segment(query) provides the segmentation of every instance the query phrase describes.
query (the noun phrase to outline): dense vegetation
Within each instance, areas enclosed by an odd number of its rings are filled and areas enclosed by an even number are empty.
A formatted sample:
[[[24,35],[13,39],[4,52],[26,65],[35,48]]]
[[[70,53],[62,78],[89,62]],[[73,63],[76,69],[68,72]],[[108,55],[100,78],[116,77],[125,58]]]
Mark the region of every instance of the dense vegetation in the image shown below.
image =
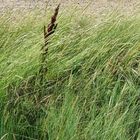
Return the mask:
[[[140,110],[140,17],[138,13],[126,16],[118,12],[111,12],[97,19],[92,15],[85,14],[79,11],[75,12],[66,10],[59,14],[58,22],[58,26],[55,32],[49,39],[47,59],[47,64],[48,70],[44,80],[40,83],[38,73],[40,66],[41,48],[44,44],[43,31],[43,27],[51,16],[41,16],[40,11],[34,11],[29,14],[17,13],[12,14],[6,13],[0,17],[0,112],[0,140],[88,140],[140,140],[140,120],[139,116]]]

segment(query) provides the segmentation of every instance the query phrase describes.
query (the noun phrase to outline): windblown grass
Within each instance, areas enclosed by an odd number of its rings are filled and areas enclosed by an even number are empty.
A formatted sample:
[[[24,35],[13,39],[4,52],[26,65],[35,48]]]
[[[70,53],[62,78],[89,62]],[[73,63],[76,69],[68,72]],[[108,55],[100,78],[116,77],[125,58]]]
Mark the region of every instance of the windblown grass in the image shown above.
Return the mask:
[[[59,25],[55,32],[49,41],[48,58],[48,71],[46,75],[46,81],[41,86],[36,79],[34,86],[29,91],[27,86],[23,87],[21,83],[26,83],[30,82],[30,78],[39,70],[41,48],[44,44],[43,35],[43,30],[44,22],[48,21],[48,17],[40,17],[35,14],[25,15],[21,22],[17,17],[18,23],[13,25],[10,23],[14,21],[12,16],[5,16],[0,19],[0,69],[1,67],[0,76],[1,79],[0,84],[0,105],[1,109],[0,120],[0,140],[26,140],[45,140],[47,139],[54,140],[135,140],[140,139],[140,124],[139,120],[140,104],[140,21],[140,17],[138,13],[133,16],[125,16],[119,13],[112,13],[102,18],[102,21],[98,20],[91,16],[80,14],[78,10],[76,13],[72,12],[61,14],[58,20]],[[8,90],[9,85],[14,84],[12,90]],[[24,94],[19,96],[19,92]]]

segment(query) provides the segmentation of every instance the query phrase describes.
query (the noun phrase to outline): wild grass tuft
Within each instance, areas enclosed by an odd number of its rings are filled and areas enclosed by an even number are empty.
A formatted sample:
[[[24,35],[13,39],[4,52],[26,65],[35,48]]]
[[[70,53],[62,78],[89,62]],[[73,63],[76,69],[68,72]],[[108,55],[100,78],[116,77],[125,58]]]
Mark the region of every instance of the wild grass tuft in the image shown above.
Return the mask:
[[[44,41],[42,28],[49,17],[41,17],[38,12],[25,15],[21,22],[17,19],[18,23],[11,25],[13,21],[13,16],[6,15],[0,19],[0,33],[1,37],[0,44],[0,92],[0,107],[1,111],[0,118],[0,139],[15,140],[47,140],[109,140],[136,140],[140,139],[140,122],[139,118],[140,106],[140,96],[139,92],[140,78],[140,17],[138,12],[132,16],[126,16],[120,13],[112,13],[104,16],[97,20],[93,17],[85,14],[80,15],[80,11],[72,11],[68,13],[61,13],[58,18],[59,27],[56,30],[53,36],[49,37],[49,44],[45,41],[48,48],[45,57],[47,60],[47,74],[45,71],[45,79],[41,84],[38,78],[33,79],[40,70],[40,48],[44,46]],[[49,32],[44,30],[45,36]]]

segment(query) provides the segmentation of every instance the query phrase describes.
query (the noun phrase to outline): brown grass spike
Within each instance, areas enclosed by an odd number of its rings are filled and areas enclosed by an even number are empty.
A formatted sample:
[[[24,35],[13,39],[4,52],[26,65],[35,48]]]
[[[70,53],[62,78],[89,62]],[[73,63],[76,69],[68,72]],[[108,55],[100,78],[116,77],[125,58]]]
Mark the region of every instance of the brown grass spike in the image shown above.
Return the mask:
[[[41,82],[44,78],[44,75],[46,75],[48,69],[47,66],[47,60],[48,46],[48,39],[49,39],[48,37],[55,32],[55,30],[57,26],[56,20],[58,15],[60,4],[56,7],[54,14],[51,18],[51,20],[49,24],[48,25],[47,30],[45,25],[44,27],[44,42],[45,40],[44,44],[45,43],[43,47],[42,48],[42,52],[41,56],[42,54],[41,58],[42,56],[41,62],[41,66],[39,72],[41,80]]]

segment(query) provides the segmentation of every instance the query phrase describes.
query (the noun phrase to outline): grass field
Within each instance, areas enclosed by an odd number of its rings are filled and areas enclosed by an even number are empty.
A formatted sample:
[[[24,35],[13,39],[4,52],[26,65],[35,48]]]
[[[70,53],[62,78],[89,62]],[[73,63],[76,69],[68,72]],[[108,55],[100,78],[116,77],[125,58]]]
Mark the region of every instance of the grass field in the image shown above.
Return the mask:
[[[140,15],[138,11],[132,13],[127,15],[116,10],[106,13],[99,18],[94,15],[84,12],[79,9],[68,8],[62,11],[60,6],[60,12],[57,21],[58,25],[54,34],[49,37],[48,51],[45,64],[48,69],[42,82],[40,82],[39,70],[41,66],[42,46],[44,47],[43,26],[48,24],[53,11],[47,12],[46,16],[37,9],[28,13],[19,12],[15,13],[7,12],[1,15],[0,20],[0,112],[0,140],[140,140]]]

